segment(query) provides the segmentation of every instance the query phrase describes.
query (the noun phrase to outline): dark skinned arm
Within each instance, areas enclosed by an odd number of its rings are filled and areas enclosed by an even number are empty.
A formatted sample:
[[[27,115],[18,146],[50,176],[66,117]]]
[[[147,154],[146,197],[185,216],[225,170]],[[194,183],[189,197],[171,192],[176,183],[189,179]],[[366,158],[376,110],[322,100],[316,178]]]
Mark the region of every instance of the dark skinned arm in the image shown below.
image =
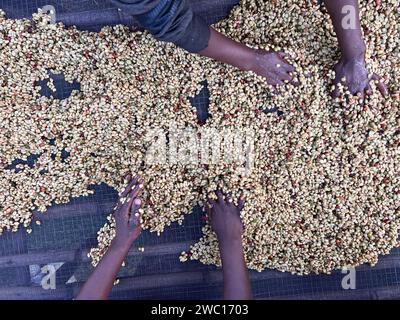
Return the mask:
[[[289,73],[294,71],[294,67],[289,64],[285,59],[286,54],[281,52],[258,50],[253,49],[245,45],[230,39],[218,32],[212,28],[210,28],[210,37],[207,48],[199,52],[199,54],[233,66],[245,71],[252,71],[261,76],[265,77],[268,84],[275,86],[284,84],[284,82],[293,82],[293,77]]]
[[[295,69],[284,60],[284,55],[280,52],[254,50],[246,46],[235,41],[231,40],[210,27],[199,17],[192,10],[188,1],[184,0],[169,1],[151,0],[112,0],[110,1],[127,14],[135,16],[141,26],[146,29],[158,39],[164,41],[172,42],[186,50],[193,53],[197,53],[225,63],[230,64],[245,71],[253,71],[257,74],[266,78],[267,82],[274,86],[283,84],[285,81],[289,82],[293,79],[289,73]]]
[[[106,300],[111,292],[114,282],[124,260],[134,240],[139,236],[141,229],[137,212],[141,204],[141,201],[138,196],[143,186],[139,177],[134,178],[128,177],[128,186],[122,194],[115,211],[114,216],[116,223],[116,235],[106,253],[78,294],[75,300]],[[126,199],[123,204],[121,199]]]
[[[335,67],[336,76],[334,81],[335,85],[341,83],[347,86],[351,94],[357,94],[363,101],[366,93],[368,95],[372,94],[370,83],[371,80],[378,81],[378,88],[383,96],[387,96],[387,89],[379,76],[374,74],[369,79],[365,61],[365,52],[366,50],[361,29],[360,21],[358,0],[325,0],[326,7],[331,17],[338,40],[341,53],[341,58]],[[342,10],[346,6],[351,6],[356,17],[351,17],[348,10]],[[333,93],[333,97],[339,97],[339,92],[337,85]],[[350,28],[348,22],[349,18],[354,20],[354,28]],[[344,83],[341,79],[345,79]]]
[[[221,191],[217,191],[217,200],[208,199],[208,203],[206,206],[212,228],[217,235],[218,239],[223,272],[224,286],[224,299],[229,300],[248,300],[253,298],[249,276],[244,256],[241,236],[243,232],[243,226],[240,217],[240,212],[244,205],[243,199],[241,199],[237,207],[233,202],[231,197],[224,195]]]
[[[219,245],[220,252],[222,263],[224,283],[224,299],[229,300],[249,300],[253,298],[249,276],[244,257],[242,244],[241,240],[237,240],[228,243],[221,241]]]
[[[124,246],[120,247],[112,243],[104,256],[80,291],[75,300],[106,300],[111,292],[114,282],[124,260],[129,250],[129,246]]]

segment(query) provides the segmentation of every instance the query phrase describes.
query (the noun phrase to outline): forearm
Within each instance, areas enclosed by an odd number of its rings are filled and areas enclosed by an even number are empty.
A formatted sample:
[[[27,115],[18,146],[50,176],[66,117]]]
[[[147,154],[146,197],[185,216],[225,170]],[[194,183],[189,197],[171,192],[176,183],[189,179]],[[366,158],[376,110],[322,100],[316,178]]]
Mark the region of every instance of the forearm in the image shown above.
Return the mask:
[[[199,54],[219,61],[225,63],[232,65],[242,70],[250,70],[252,67],[252,63],[254,59],[255,51],[245,45],[230,39],[218,32],[212,28],[210,28],[210,36],[209,40],[208,45],[205,49],[199,52]]]
[[[224,286],[224,299],[229,300],[248,300],[253,298],[252,295],[251,285],[247,268],[244,257],[243,247],[240,239],[232,242],[226,243],[220,241],[219,244],[223,270]]]
[[[129,245],[123,246],[112,243],[104,256],[80,291],[76,299],[79,300],[103,300],[107,299],[112,289],[114,281],[129,250]]]
[[[363,39],[360,22],[359,9],[358,0],[325,0],[325,4],[331,17],[338,40],[343,59],[364,58],[365,52],[365,45]],[[352,8],[349,12],[345,6],[350,6],[347,8]],[[354,12],[355,16],[351,16]]]

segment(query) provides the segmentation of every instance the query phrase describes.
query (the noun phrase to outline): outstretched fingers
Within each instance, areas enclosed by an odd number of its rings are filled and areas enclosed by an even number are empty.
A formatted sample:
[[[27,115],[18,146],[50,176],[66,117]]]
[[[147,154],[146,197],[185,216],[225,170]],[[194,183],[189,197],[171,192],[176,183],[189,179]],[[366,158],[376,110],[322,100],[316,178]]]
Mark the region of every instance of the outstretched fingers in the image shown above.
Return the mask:
[[[209,197],[207,197],[207,201],[205,205],[205,210],[207,214],[209,220],[211,221],[213,217],[214,209],[213,209],[214,207],[217,203],[217,201]]]
[[[144,188],[143,181],[141,178],[138,178],[136,184],[135,184],[131,186],[131,190],[129,194],[129,196],[133,198],[137,198],[139,196],[143,189]]]
[[[331,94],[333,98],[339,98],[340,96],[340,92],[339,87],[336,83],[334,89]]]
[[[281,59],[285,59],[288,55],[288,54],[282,51],[277,51],[277,53]]]
[[[132,178],[132,177],[133,176],[129,175],[125,178],[125,182],[128,183],[127,187],[125,189],[121,194],[121,197],[126,197],[129,192],[132,188],[137,182],[138,177],[136,176]]]
[[[139,195],[143,188],[142,179],[136,175],[133,179],[131,176],[127,176],[126,181],[129,181],[128,185],[125,190],[121,194],[117,204],[115,208],[115,216],[124,216],[127,220],[129,217],[129,212],[132,205],[134,201]]]
[[[284,70],[282,68],[282,71],[277,74],[277,78],[278,77],[280,81],[284,81],[291,82],[293,79],[293,77],[288,73]]]
[[[225,194],[225,199],[228,205],[233,205],[233,199],[231,194],[229,193],[227,194]]]
[[[364,89],[361,91],[357,92],[358,101],[360,102],[363,107],[365,104],[366,95],[365,94],[365,89]]]
[[[243,194],[239,199],[237,208],[239,209],[240,212],[244,207],[245,205],[245,197]]]
[[[218,203],[221,203],[219,204],[223,203],[224,199],[224,195],[222,191],[220,190],[219,189],[216,193],[218,199]]]
[[[383,82],[381,77],[375,73],[371,76],[370,82],[371,80],[376,81],[379,83],[377,85],[378,89],[384,98],[385,97],[388,95],[388,91],[387,87],[384,82]]]
[[[279,60],[280,60],[279,65],[277,65],[278,72],[278,76],[279,76],[281,80],[285,80],[289,81],[289,82],[293,80],[293,76],[289,74],[295,71],[295,68],[284,58],[288,55],[287,54],[282,52],[278,52]]]
[[[206,203],[205,208],[205,210],[207,214],[208,220],[211,221],[212,219],[213,214],[212,205],[208,203]]]
[[[274,76],[269,79],[268,83],[273,86],[274,90],[274,93],[277,93],[278,91],[277,87],[280,86],[284,85],[284,81],[283,83],[279,78],[274,75]]]
[[[365,93],[367,96],[371,96],[373,92],[372,93],[372,89],[369,83],[368,82],[366,89],[365,88]]]

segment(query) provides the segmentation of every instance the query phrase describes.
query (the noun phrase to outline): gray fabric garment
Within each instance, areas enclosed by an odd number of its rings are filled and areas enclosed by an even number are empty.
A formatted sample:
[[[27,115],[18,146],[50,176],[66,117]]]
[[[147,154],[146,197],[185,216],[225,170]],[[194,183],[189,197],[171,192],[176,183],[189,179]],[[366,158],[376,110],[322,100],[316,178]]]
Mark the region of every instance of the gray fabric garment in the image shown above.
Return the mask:
[[[210,35],[209,26],[199,17],[194,14],[192,9],[185,0],[110,0],[112,4],[119,8],[126,14],[134,16],[142,27],[146,29],[158,39],[163,41],[172,42],[190,52],[198,52],[207,47]]]

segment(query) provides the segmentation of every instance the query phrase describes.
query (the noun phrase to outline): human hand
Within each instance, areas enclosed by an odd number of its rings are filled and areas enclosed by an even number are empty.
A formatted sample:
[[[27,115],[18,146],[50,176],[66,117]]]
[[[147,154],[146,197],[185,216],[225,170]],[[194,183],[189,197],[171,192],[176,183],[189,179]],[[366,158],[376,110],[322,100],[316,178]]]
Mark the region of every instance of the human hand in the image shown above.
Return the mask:
[[[283,51],[274,52],[276,51],[254,50],[250,70],[254,72],[258,75],[266,78],[267,83],[273,86],[282,85],[286,82],[294,84],[292,75],[290,75],[290,72],[294,72],[295,68],[285,60],[286,55]]]
[[[382,96],[386,96],[388,92],[386,85],[382,82],[380,77],[376,74],[373,74],[371,78],[369,78],[365,63],[364,58],[359,58],[357,59],[348,59],[350,60],[342,59],[340,60],[335,67],[335,71],[336,75],[334,80],[335,88],[332,95],[335,98],[340,96],[338,84],[341,83],[346,86],[347,86],[351,94],[360,96],[360,100],[365,101],[365,95],[372,95],[372,90],[370,85],[370,81],[378,81],[378,88]]]
[[[218,199],[215,200],[208,198],[208,202],[206,205],[206,210],[209,217],[210,223],[213,230],[217,235],[218,239],[220,243],[228,243],[233,242],[237,240],[241,240],[241,236],[243,232],[243,225],[240,218],[240,212],[244,206],[244,200],[245,199],[241,198],[237,207],[233,202],[232,198],[228,195],[224,195],[221,191],[217,191],[216,194]]]
[[[125,248],[129,248],[134,240],[140,235],[141,231],[140,221],[138,211],[141,205],[141,200],[139,195],[143,187],[142,180],[141,178],[137,176],[133,178],[129,175],[126,179],[128,183],[128,186],[120,196],[117,206],[114,212],[114,217],[116,225],[116,235],[113,241],[113,245]]]

